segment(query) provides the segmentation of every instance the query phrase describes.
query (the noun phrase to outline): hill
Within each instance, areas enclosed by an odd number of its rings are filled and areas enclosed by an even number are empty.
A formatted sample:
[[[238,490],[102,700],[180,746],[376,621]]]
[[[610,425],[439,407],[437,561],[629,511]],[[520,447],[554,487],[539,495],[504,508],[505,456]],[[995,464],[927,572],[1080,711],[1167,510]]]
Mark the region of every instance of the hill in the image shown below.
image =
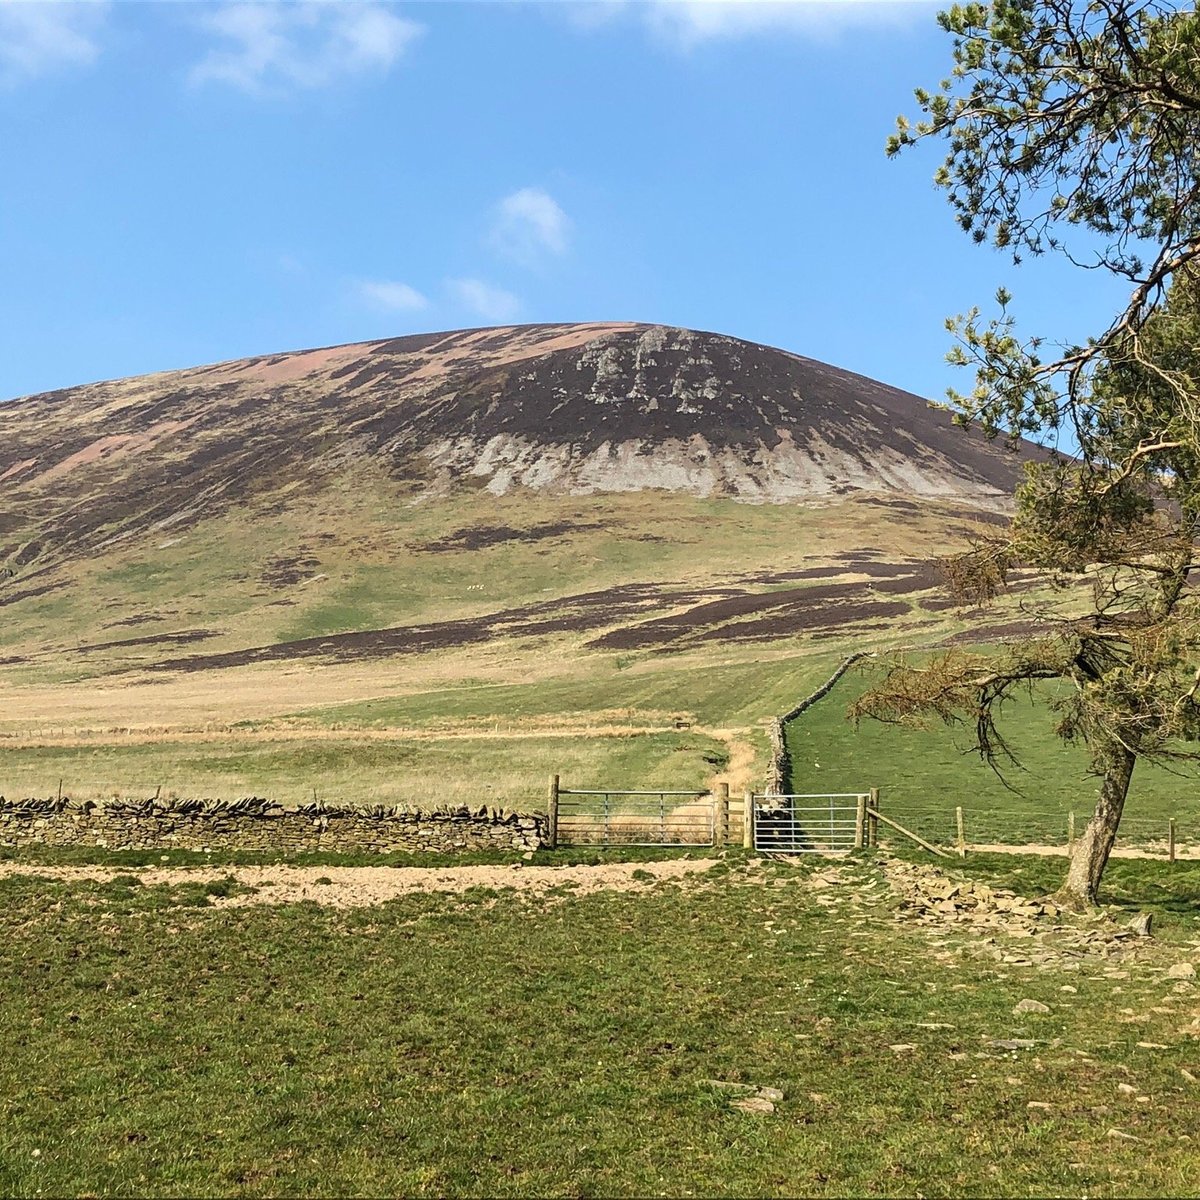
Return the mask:
[[[620,768],[632,779],[658,762],[664,781],[711,772],[712,744],[671,733],[679,720],[704,722],[746,774],[759,742],[735,732],[783,706],[843,648],[993,633],[1008,617],[982,626],[946,609],[930,560],[997,518],[1033,446],[1014,453],[953,427],[948,414],[905,392],[793,354],[710,333],[614,324],[538,326],[440,333],[285,354],[68,389],[0,404],[0,697],[3,729],[32,746],[78,734],[87,753],[34,755],[21,779],[83,778],[88,787],[131,788],[204,755],[142,748],[101,771],[89,740],[114,727],[169,739],[243,721],[326,728],[347,719],[393,730],[476,732],[482,724],[576,740],[581,730],[640,730],[661,741]],[[286,752],[247,765],[242,731],[226,747],[238,769],[175,780],[181,792],[294,785]],[[395,761],[362,778],[346,768],[351,743],[304,768],[337,786],[398,795]],[[468,751],[444,746],[433,758],[405,760],[410,791],[447,779],[445,763]],[[614,758],[596,738],[577,770],[598,772]],[[564,745],[527,754],[538,766],[564,761]],[[477,771],[459,781],[466,794],[480,787]]]
[[[990,504],[1010,494],[1020,457],[953,428],[948,414],[907,393],[809,359],[720,335],[651,326],[577,324],[460,331],[285,354],[80,387],[12,401],[0,408],[0,475],[5,498],[0,557],[22,567],[141,534],[181,530],[237,506],[288,502],[318,492],[350,471],[399,485],[415,496],[436,496],[466,484],[500,496],[521,488],[569,496],[660,489],[677,494],[782,502],[866,493],[959,498]]]

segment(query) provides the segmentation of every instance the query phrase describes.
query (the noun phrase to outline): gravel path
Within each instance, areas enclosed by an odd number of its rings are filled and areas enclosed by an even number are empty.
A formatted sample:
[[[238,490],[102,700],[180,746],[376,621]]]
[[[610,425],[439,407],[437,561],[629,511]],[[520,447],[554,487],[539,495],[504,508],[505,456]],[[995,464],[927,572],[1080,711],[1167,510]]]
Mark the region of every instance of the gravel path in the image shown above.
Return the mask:
[[[29,875],[65,881],[107,881],[116,876],[135,876],[146,886],[214,881],[229,878],[257,891],[226,897],[212,896],[213,907],[236,907],[257,904],[280,904],[305,900],[339,908],[371,906],[410,893],[460,893],[472,888],[512,889],[537,895],[568,885],[576,896],[604,890],[636,891],[645,889],[662,880],[681,879],[707,871],[717,863],[712,859],[678,860],[638,863],[609,863],[596,866],[543,867],[514,864],[509,866],[385,867],[314,867],[278,866],[117,868],[97,866],[45,866],[29,863],[0,862],[0,878],[16,875]]]

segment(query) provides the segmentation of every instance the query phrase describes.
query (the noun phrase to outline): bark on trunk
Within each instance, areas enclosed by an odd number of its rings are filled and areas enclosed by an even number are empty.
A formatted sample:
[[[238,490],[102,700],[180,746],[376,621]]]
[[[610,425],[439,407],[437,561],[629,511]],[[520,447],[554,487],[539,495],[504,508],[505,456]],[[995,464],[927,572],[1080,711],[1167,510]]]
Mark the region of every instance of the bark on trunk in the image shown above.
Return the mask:
[[[1128,789],[1136,761],[1136,754],[1119,745],[1106,758],[1106,768],[1103,774],[1096,807],[1082,835],[1077,839],[1070,857],[1067,877],[1058,894],[1059,901],[1069,907],[1083,909],[1096,905],[1101,878],[1115,841]]]

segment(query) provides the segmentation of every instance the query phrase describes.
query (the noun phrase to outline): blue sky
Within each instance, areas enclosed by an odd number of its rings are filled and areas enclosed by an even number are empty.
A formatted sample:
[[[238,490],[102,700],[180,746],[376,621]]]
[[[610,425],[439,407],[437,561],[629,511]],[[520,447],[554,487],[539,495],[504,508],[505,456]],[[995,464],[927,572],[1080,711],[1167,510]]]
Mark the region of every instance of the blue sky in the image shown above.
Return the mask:
[[[1101,328],[1121,294],[1092,275],[1044,260],[1016,270],[1002,254],[970,244],[930,179],[939,157],[931,146],[889,162],[882,148],[899,112],[913,113],[912,87],[933,85],[949,68],[950,44],[923,0],[752,3],[748,0],[519,3],[137,3],[0,2],[0,137],[5,165],[0,201],[0,397],[255,354],[431,330],[522,321],[639,320],[715,330],[790,349],[935,397],[970,380],[946,367],[944,318],[1010,287],[1023,324],[1047,337],[1074,340]]]

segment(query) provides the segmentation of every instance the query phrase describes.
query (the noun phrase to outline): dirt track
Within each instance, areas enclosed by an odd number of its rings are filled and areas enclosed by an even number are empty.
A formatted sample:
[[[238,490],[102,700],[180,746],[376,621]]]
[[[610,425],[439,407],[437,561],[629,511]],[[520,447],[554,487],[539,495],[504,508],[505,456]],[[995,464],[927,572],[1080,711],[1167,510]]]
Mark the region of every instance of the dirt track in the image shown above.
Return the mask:
[[[366,907],[413,893],[461,893],[473,888],[511,889],[537,896],[565,886],[576,896],[602,891],[641,891],[662,880],[681,879],[705,872],[716,864],[714,859],[677,860],[639,863],[608,863],[597,866],[538,867],[515,864],[507,866],[385,867],[313,867],[279,866],[121,868],[94,866],[42,866],[30,863],[0,862],[0,878],[25,874],[67,882],[106,882],[117,876],[135,876],[145,886],[208,882],[231,878],[255,891],[226,897],[212,896],[211,906],[222,908],[307,901],[338,908]]]

